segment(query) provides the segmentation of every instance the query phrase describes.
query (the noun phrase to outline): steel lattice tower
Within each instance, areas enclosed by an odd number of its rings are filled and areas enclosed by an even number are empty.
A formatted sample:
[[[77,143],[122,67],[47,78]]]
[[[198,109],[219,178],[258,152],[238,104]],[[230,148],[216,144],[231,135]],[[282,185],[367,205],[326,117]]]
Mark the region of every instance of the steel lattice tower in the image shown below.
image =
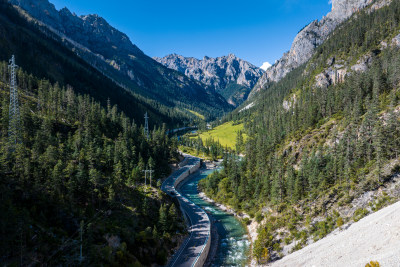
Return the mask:
[[[144,117],[145,119],[144,135],[145,135],[148,140],[149,138],[149,129],[148,120],[149,118],[147,112],[146,112]]]
[[[9,117],[9,142],[11,147],[11,151],[15,149],[15,145],[20,141],[19,132],[20,134],[20,116],[18,98],[18,92],[16,78],[16,70],[18,66],[15,63],[15,56],[13,55],[9,62],[11,62],[9,66],[11,75],[10,82],[10,94]]]

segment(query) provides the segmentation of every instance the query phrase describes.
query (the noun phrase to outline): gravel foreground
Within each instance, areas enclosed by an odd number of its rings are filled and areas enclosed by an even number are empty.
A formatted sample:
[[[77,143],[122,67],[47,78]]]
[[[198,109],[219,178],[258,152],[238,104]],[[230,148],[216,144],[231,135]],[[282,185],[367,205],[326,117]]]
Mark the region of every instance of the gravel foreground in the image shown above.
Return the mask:
[[[324,266],[360,266],[364,267],[370,261],[378,261],[382,267],[396,267],[400,266],[400,201],[370,215],[353,224],[346,230],[337,230],[328,236],[269,265],[274,267],[295,266],[313,266],[317,267]]]

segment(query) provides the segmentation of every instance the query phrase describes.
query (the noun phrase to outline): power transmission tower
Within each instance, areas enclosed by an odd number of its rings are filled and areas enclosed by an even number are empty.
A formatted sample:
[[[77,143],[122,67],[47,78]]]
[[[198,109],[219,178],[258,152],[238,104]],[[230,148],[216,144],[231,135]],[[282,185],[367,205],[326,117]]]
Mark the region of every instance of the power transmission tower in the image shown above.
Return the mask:
[[[149,129],[148,120],[149,118],[147,112],[146,112],[144,117],[145,119],[144,135],[145,135],[148,140],[149,138]]]
[[[18,98],[18,92],[16,80],[16,70],[18,66],[15,63],[15,56],[13,55],[9,62],[10,62],[9,68],[11,73],[10,84],[10,94],[9,117],[9,137],[10,149],[14,152],[16,144],[20,141],[20,116]]]

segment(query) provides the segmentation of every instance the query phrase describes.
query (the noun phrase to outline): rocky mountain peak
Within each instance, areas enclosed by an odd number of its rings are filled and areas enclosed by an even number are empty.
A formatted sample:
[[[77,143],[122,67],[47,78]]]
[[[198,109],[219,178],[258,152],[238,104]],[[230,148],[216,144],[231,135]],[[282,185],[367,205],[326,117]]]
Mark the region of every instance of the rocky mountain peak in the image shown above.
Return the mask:
[[[294,39],[290,51],[286,53],[270,68],[266,72],[259,80],[250,94],[251,97],[269,82],[277,82],[287,75],[289,72],[303,64],[309,60],[317,47],[323,43],[334,29],[353,14],[371,4],[375,0],[332,0],[332,10],[324,17],[320,21],[315,20],[301,30]]]
[[[33,17],[63,34],[64,34],[76,42],[86,47],[97,54],[101,54],[107,58],[108,54],[104,55],[102,54],[106,52],[104,48],[112,46],[122,49],[131,53],[143,53],[136,46],[132,44],[128,37],[123,33],[114,28],[103,18],[95,14],[80,16],[73,14],[67,7],[63,8],[59,11],[47,0],[9,0],[9,2],[23,9]]]
[[[225,56],[214,58],[206,56],[201,60],[191,57],[185,57],[175,54],[171,54],[161,58],[153,58],[157,61],[167,67],[178,71],[193,79],[197,80],[205,84],[209,88],[219,92],[233,105],[239,104],[246,99],[249,91],[255,84],[259,78],[263,74],[263,70],[237,57],[232,53]],[[232,95],[237,94],[240,90],[240,96],[235,96],[238,98],[232,99]],[[237,86],[233,89],[233,85]]]
[[[332,0],[332,8],[331,12],[327,14],[327,17],[331,19],[338,20],[342,20],[346,19],[356,12],[363,8],[372,3],[373,0]]]

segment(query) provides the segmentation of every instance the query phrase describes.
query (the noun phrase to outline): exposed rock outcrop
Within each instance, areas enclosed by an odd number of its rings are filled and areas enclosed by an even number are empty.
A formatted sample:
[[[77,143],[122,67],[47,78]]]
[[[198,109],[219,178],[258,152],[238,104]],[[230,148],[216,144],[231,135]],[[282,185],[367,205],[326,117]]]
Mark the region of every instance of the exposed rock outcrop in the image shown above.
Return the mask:
[[[316,48],[323,43],[334,29],[353,14],[371,4],[374,0],[332,0],[332,11],[320,20],[321,21],[316,20],[312,22],[299,32],[295,38],[290,51],[284,54],[282,58],[277,61],[272,67],[268,69],[265,73],[259,80],[253,89],[250,95],[251,96],[262,89],[268,82],[277,82],[287,75],[292,70],[307,62],[312,56]],[[377,8],[386,5],[389,0],[382,0],[378,2],[383,4],[375,7]]]
[[[400,34],[396,36],[392,39],[391,44],[394,46],[400,47]]]
[[[248,93],[262,75],[264,71],[248,62],[241,59],[232,54],[225,56],[215,58],[205,57],[201,60],[191,57],[185,57],[176,54],[172,54],[162,58],[154,57],[155,60],[167,67],[178,71],[193,79],[197,80],[205,84],[209,87],[221,93],[229,102],[235,106],[246,100]],[[239,86],[233,87],[233,85],[241,85]]]
[[[355,71],[356,72],[365,72],[371,66],[372,62],[372,56],[369,54],[367,54],[360,58],[355,65],[351,66],[351,70]]]

